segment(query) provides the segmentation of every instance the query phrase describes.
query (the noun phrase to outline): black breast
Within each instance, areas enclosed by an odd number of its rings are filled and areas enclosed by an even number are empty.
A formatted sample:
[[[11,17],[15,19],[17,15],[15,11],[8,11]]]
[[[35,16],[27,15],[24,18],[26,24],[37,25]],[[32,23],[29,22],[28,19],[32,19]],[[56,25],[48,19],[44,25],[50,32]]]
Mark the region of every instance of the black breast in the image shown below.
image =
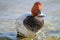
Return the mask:
[[[36,32],[43,27],[44,21],[42,18],[38,17],[36,17],[39,19],[36,19],[36,18],[32,16],[28,16],[24,19],[23,23],[24,25],[28,30]],[[37,20],[40,19],[42,20]]]

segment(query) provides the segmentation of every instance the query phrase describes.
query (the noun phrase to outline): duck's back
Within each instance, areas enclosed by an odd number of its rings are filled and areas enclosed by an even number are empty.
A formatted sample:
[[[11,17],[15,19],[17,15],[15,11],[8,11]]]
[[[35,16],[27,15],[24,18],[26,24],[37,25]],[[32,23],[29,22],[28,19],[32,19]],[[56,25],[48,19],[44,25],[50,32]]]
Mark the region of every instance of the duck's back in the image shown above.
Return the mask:
[[[24,34],[26,36],[31,35],[35,35],[36,32],[38,32],[38,30],[42,28],[44,23],[44,21],[42,17],[34,17],[30,14],[24,14],[20,16],[16,21],[16,28],[18,32]]]
[[[31,35],[35,35],[35,33],[31,31],[28,30],[26,26],[25,26],[23,21],[29,16],[31,16],[31,14],[23,14],[17,19],[16,20],[15,25],[16,23],[16,28],[17,32],[20,32],[18,33],[22,35],[23,34],[26,36]]]

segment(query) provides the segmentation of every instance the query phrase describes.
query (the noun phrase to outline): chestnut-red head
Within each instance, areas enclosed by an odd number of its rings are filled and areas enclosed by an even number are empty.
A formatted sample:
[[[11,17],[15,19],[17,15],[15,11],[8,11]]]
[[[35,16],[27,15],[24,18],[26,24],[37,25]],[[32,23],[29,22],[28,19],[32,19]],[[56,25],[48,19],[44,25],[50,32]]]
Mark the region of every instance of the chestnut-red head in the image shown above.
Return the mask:
[[[39,15],[42,16],[38,13],[42,13],[40,12],[44,10],[43,9],[41,2],[38,2],[34,3],[34,4],[31,10],[32,14],[32,16],[37,16]]]

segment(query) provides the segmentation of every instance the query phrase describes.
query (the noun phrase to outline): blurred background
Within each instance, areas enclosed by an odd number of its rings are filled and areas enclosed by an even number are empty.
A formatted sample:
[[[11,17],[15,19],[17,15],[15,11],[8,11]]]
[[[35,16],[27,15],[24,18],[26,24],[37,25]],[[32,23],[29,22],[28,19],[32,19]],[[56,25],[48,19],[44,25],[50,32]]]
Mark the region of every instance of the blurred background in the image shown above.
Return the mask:
[[[38,1],[42,3],[44,10],[43,14],[44,13],[45,14],[44,21],[45,19],[45,24],[41,31],[42,32],[38,35],[42,38],[45,38],[45,35],[47,37],[48,36],[52,36],[50,35],[55,36],[60,36],[60,0],[0,0],[0,36],[2,36],[1,32],[2,33],[4,34],[4,35],[8,37],[12,37],[13,38],[14,37],[15,39],[16,33],[15,23],[16,19],[21,15],[19,14],[25,13],[29,13],[30,12],[32,7],[34,3]],[[14,34],[13,37],[10,35],[9,36],[10,33]],[[6,35],[7,34],[9,35]],[[44,34],[44,35],[43,36],[43,34]]]

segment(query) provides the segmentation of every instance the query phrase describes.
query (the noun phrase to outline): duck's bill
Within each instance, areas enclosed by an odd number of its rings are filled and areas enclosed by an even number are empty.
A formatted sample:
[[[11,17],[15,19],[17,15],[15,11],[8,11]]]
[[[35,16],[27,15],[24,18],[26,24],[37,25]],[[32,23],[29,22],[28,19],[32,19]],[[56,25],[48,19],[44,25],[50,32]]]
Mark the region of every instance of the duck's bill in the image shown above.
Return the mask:
[[[38,14],[42,17],[44,17],[44,15],[41,11],[41,14]]]

